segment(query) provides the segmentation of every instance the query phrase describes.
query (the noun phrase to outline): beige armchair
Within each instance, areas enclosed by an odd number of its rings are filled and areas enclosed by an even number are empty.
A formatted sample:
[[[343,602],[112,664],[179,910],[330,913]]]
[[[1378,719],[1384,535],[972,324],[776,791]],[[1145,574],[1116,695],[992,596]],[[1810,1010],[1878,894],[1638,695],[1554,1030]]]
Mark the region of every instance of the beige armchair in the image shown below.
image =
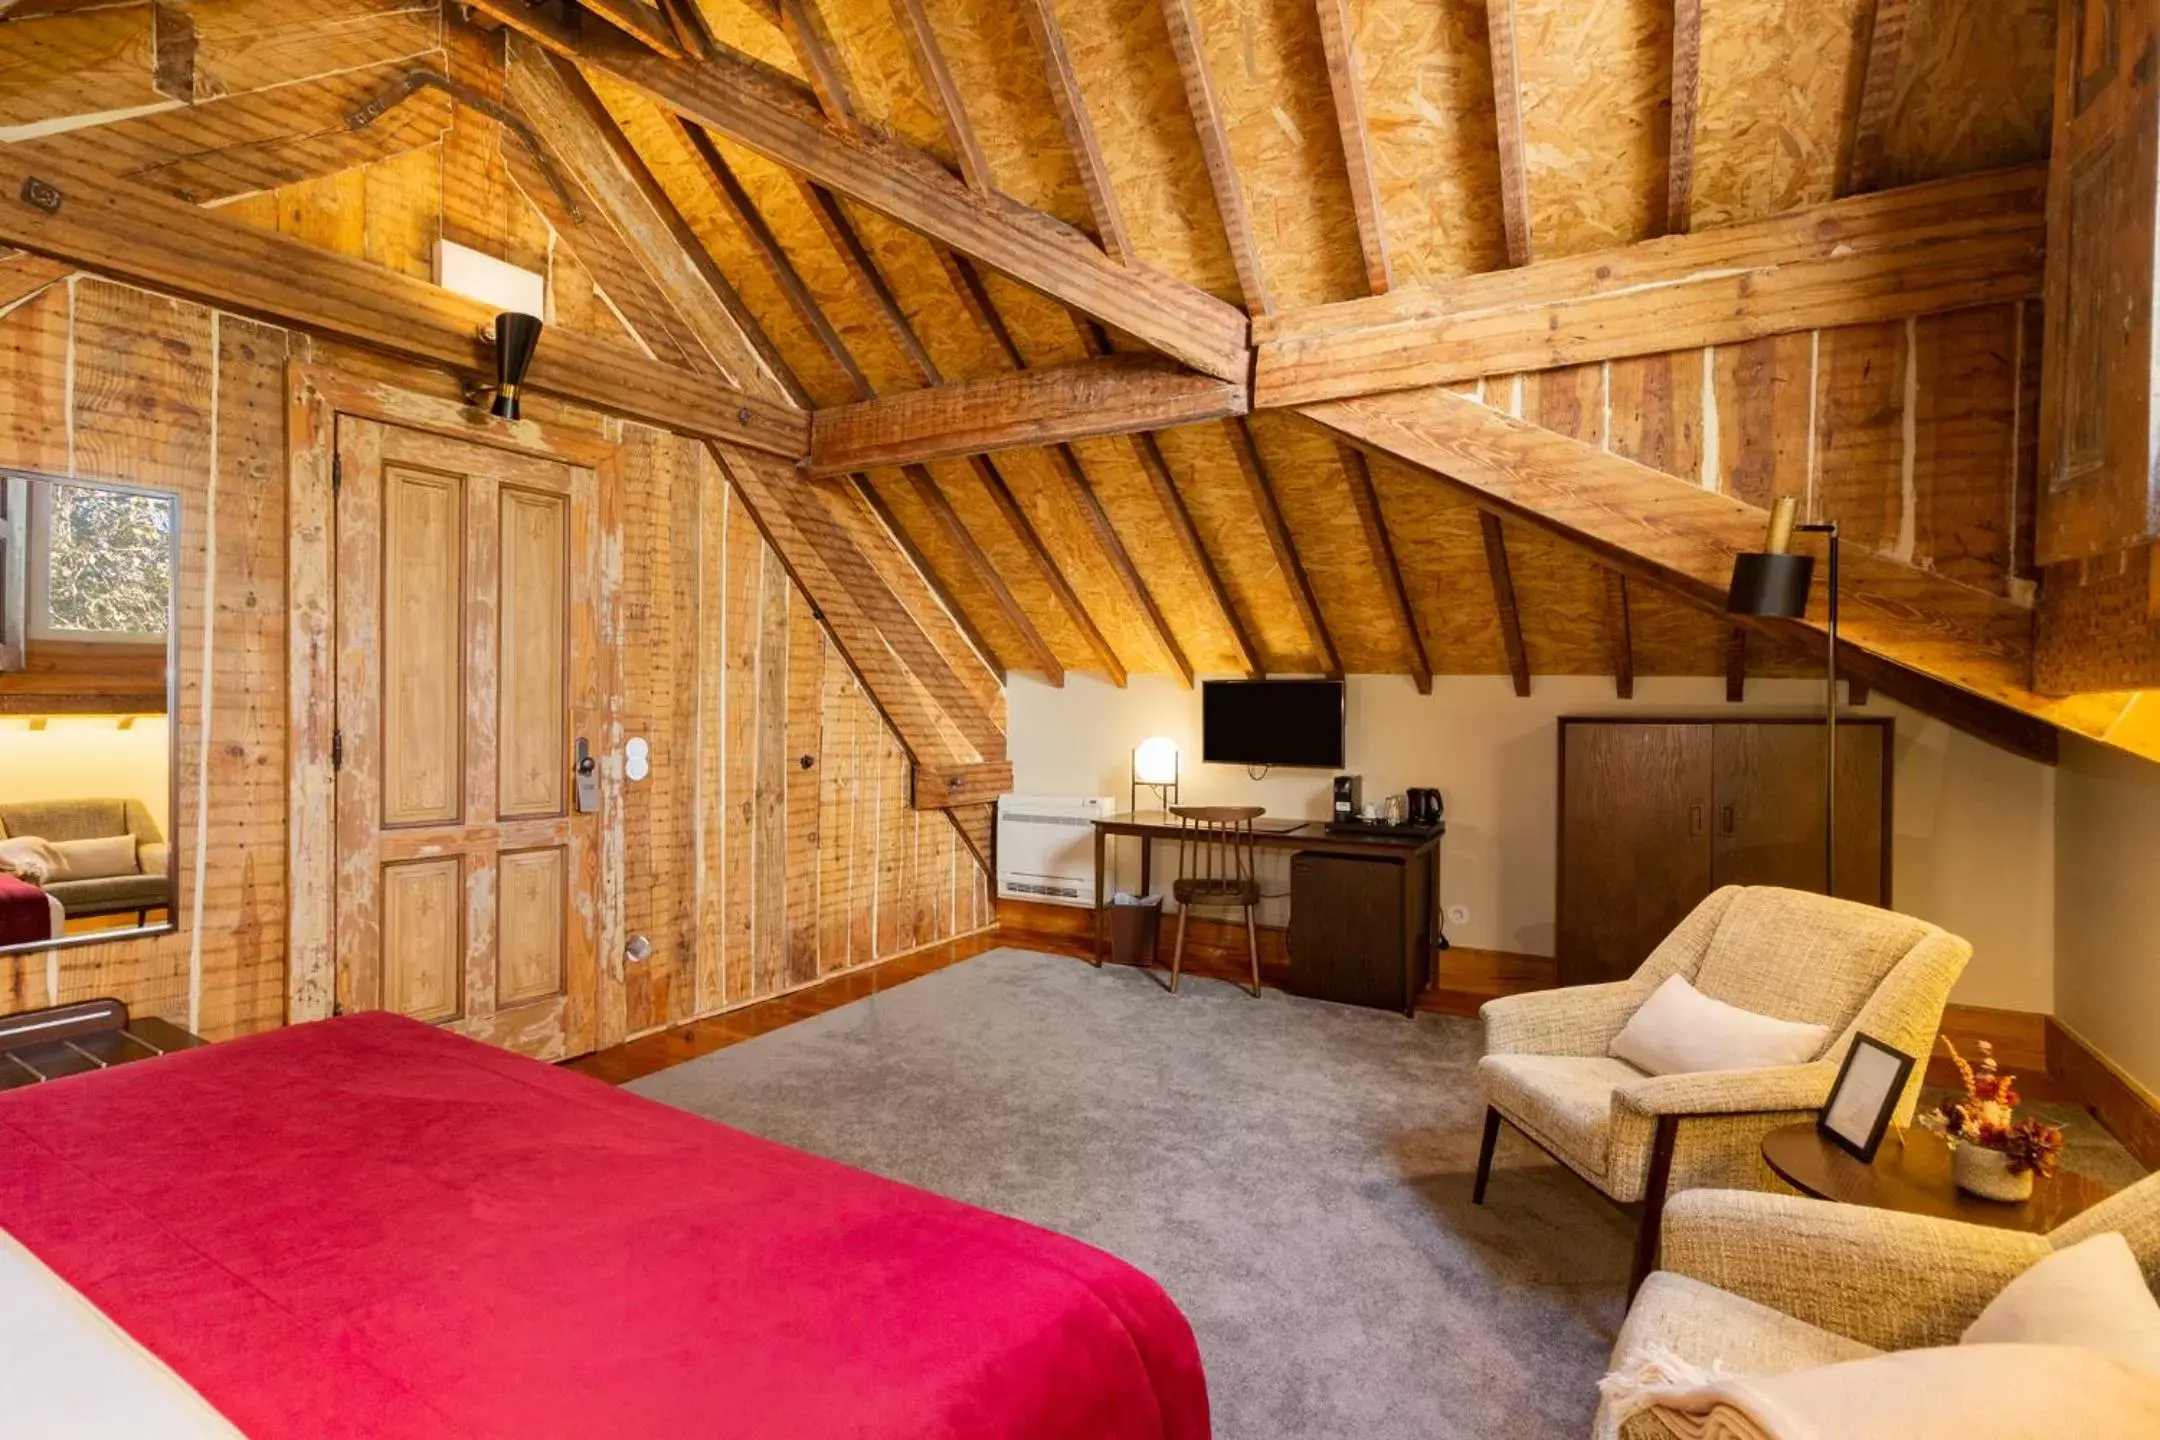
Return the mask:
[[[1732,1373],[1768,1374],[1862,1358],[1884,1351],[1953,1344],[2009,1280],[2052,1251],[2112,1230],[2124,1234],[2156,1293],[2160,1296],[2160,1175],[2155,1175],[2097,1205],[2045,1236],[1790,1196],[1706,1189],[1675,1196],[1665,1214],[1662,1267],[1638,1291],[1615,1345],[1615,1365],[1653,1345],[1695,1365],[1718,1364]],[[1602,1406],[1595,1431],[1598,1440],[1669,1440],[1673,1433],[1654,1408],[1623,1419]]]
[[[1971,954],[1968,943],[1923,921],[1857,903],[1772,887],[1724,887],[1703,900],[1628,980],[1507,997],[1484,1005],[1485,1053],[1477,1073],[1488,1106],[1473,1199],[1483,1204],[1500,1122],[1504,1120],[1612,1200],[1641,1209],[1631,1292],[1655,1266],[1661,1214],[1667,1194],[1698,1187],[1781,1188],[1761,1163],[1760,1141],[1772,1129],[1819,1113],[1854,1034],[1862,1032],[1924,1060],[1934,1045],[1947,995]],[[1795,1066],[1652,1077],[1606,1052],[1614,1038],[1658,984],[1679,973],[1705,995],[1758,1014],[1828,1026],[1833,1037],[1815,1061]],[[1925,1063],[1915,1066],[1892,1123],[1909,1122],[1924,1079]]]

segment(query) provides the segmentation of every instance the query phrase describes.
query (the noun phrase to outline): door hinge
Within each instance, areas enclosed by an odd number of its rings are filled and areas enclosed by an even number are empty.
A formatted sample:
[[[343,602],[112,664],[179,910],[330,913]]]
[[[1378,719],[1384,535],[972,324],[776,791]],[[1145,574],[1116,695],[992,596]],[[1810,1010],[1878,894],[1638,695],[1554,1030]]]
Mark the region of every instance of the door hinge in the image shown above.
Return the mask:
[[[341,770],[343,757],[343,742],[341,729],[334,729],[331,741],[330,754],[331,762],[334,773]]]
[[[342,454],[333,455],[331,482],[331,489],[334,497],[340,494],[342,486]]]

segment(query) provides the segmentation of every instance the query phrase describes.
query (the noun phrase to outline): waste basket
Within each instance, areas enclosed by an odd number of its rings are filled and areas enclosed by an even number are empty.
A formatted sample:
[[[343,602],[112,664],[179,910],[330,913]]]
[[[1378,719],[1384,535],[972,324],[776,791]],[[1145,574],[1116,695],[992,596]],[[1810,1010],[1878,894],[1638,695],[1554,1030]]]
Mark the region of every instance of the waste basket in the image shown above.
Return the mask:
[[[1122,964],[1147,965],[1154,961],[1162,907],[1161,896],[1136,897],[1120,893],[1111,902],[1108,913],[1112,961]]]

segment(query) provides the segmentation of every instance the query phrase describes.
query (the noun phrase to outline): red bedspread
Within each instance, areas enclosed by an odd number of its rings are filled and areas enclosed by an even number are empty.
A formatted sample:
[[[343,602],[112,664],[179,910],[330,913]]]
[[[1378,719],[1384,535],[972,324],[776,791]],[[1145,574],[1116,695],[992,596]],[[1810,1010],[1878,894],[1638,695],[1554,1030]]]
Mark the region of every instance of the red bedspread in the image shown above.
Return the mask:
[[[1075,1241],[760,1140],[582,1078],[397,1018],[362,1014],[0,1094],[0,1223],[256,1440],[308,1437],[1149,1437],[1200,1440],[1209,1433],[1204,1383],[1190,1327],[1156,1284],[1124,1263]]]
[[[52,913],[50,899],[42,890],[11,874],[0,874],[0,945],[15,945],[52,939]]]

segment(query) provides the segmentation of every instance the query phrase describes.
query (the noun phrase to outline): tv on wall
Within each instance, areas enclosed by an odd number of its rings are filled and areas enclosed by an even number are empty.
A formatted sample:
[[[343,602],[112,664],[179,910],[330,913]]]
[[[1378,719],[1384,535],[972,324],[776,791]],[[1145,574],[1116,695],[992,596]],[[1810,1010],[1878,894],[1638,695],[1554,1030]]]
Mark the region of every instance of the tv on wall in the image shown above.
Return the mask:
[[[1296,680],[1203,681],[1203,760],[1207,763],[1335,769],[1343,767],[1345,750],[1344,685],[1338,680]]]

